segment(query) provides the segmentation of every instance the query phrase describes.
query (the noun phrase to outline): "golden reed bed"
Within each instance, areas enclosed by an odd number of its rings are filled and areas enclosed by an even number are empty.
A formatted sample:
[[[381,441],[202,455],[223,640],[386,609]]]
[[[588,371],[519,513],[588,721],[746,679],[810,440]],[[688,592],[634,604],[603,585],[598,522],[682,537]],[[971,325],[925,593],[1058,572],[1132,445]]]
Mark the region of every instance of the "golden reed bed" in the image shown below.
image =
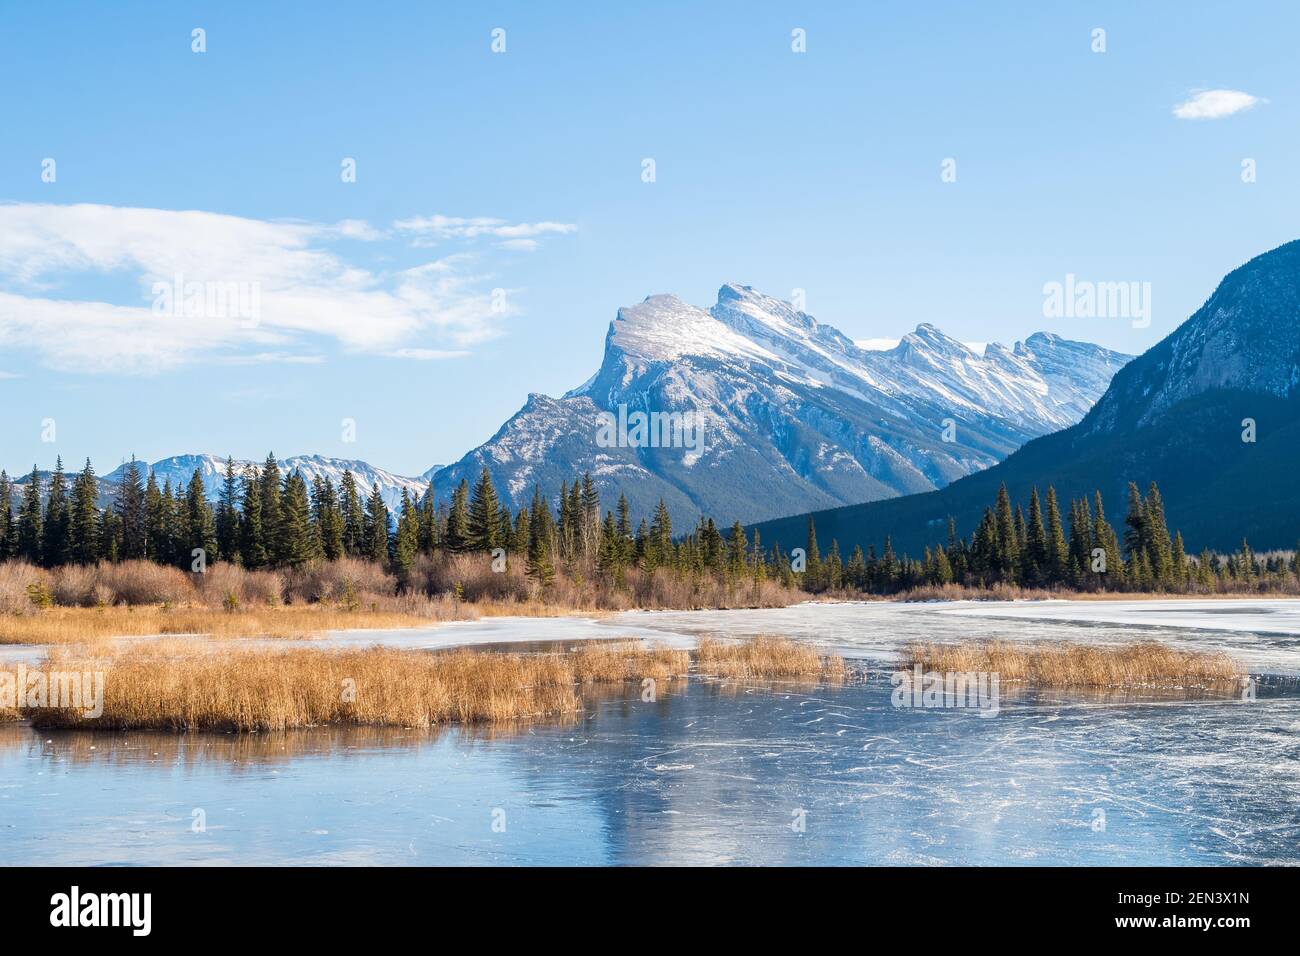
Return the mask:
[[[472,604],[447,599],[423,602],[418,612],[365,608],[350,609],[322,604],[307,604],[246,608],[231,612],[213,608],[146,605],[93,608],[49,608],[33,614],[0,616],[0,644],[76,645],[114,637],[203,634],[218,638],[255,637],[306,639],[332,630],[425,627],[442,622],[500,616],[561,616],[574,613],[597,614],[601,612],[545,606],[537,602],[482,601]]]
[[[427,727],[451,723],[493,723],[572,714],[583,709],[583,686],[631,681],[669,682],[688,676],[694,659],[697,674],[750,679],[842,679],[845,665],[837,658],[823,660],[814,650],[784,638],[764,637],[734,644],[705,640],[696,652],[624,642],[592,642],[571,653],[513,654],[467,650],[434,653],[391,649],[242,648],[187,641],[164,641],[117,651],[52,652],[42,666],[48,672],[102,672],[105,676],[102,715],[89,718],[83,710],[31,706],[0,711],[0,717],[29,719],[36,727],[246,731],[278,730],[327,724]]]
[[[1143,642],[1119,646],[1087,645],[1071,643],[1022,643],[1003,641],[985,641],[956,644],[917,642],[909,646],[905,653],[906,666],[942,673],[996,673],[1002,682],[1022,682],[1050,686],[1115,687],[1203,685],[1238,680],[1244,673],[1243,667],[1226,653],[1179,650],[1157,642]]]

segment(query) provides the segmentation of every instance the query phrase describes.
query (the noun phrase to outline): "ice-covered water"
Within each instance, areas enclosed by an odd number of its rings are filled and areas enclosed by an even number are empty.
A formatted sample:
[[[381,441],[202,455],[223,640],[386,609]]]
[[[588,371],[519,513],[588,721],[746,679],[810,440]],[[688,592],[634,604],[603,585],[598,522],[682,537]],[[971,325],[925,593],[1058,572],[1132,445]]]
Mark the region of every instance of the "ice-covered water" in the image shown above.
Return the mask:
[[[24,725],[0,726],[0,859],[7,863],[162,863],[595,864],[599,863],[1066,864],[1300,863],[1300,693],[1289,676],[1264,678],[1253,701],[1234,695],[1006,692],[995,718],[969,710],[894,708],[886,672],[900,645],[913,638],[1044,637],[1102,641],[1151,637],[1191,646],[1225,648],[1270,676],[1300,674],[1300,619],[1289,602],[1003,603],[810,605],[771,611],[629,614],[606,620],[500,619],[428,630],[339,635],[326,641],[429,647],[484,641],[520,643],[616,636],[784,633],[865,659],[871,678],[851,686],[755,686],[698,679],[647,704],[636,687],[591,702],[583,718],[500,734],[335,728],[263,735],[40,733]]]

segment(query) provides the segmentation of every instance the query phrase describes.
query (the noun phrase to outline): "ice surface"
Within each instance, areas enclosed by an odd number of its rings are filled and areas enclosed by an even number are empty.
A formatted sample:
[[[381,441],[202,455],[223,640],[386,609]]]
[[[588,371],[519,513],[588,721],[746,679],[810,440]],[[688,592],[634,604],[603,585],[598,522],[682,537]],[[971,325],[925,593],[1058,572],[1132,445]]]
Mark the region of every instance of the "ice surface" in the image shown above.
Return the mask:
[[[38,732],[23,724],[0,725],[0,858],[15,864],[177,863],[312,864],[1179,864],[1300,863],[1300,691],[1293,676],[1264,676],[1253,701],[1229,693],[1088,693],[1005,689],[995,717],[964,709],[894,708],[887,673],[907,640],[985,637],[1111,641],[1140,637],[1230,651],[1268,675],[1300,675],[1300,603],[1287,601],[816,604],[762,611],[632,613],[601,619],[494,618],[424,629],[339,633],[314,643],[320,647],[386,643],[415,649],[487,643],[526,646],[596,637],[652,636],[682,644],[705,634],[784,633],[867,661],[868,681],[847,686],[753,685],[696,678],[645,703],[638,683],[592,698],[582,718],[493,732],[336,728],[258,735]],[[207,811],[207,832],[190,830],[195,806]],[[505,831],[493,830],[494,811],[504,811]]]

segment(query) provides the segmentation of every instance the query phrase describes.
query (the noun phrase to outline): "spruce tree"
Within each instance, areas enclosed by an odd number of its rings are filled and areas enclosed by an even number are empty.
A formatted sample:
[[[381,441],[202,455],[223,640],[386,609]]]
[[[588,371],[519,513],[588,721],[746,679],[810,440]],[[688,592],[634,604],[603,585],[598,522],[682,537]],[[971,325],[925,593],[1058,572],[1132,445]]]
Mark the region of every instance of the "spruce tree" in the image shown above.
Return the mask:
[[[1014,523],[1014,519],[1009,497],[1005,483],[1000,485],[996,501],[995,516],[996,523],[995,558],[996,571],[1002,581],[1016,584],[1016,574],[1020,564],[1019,550]]]
[[[264,568],[270,561],[270,553],[268,549],[262,512],[263,495],[261,490],[262,476],[256,465],[250,465],[245,473],[242,510],[240,518],[240,553],[244,566],[253,569]]]
[[[16,544],[16,528],[12,505],[13,485],[5,470],[0,469],[0,561],[5,561],[15,556]]]
[[[467,534],[467,546],[471,551],[487,552],[498,546],[500,541],[500,504],[488,469],[484,466],[474,487],[468,511]]]
[[[554,566],[552,554],[552,540],[554,533],[554,526],[549,506],[542,497],[539,486],[535,484],[529,520],[530,540],[527,557],[526,574],[539,585],[544,588],[552,583],[554,576]]]
[[[277,536],[275,551],[278,564],[291,567],[300,567],[320,555],[320,545],[311,520],[311,504],[305,480],[297,469],[285,477],[280,497],[280,519],[276,522]]]
[[[131,459],[122,469],[121,478],[115,497],[113,510],[116,514],[121,543],[120,558],[124,560],[138,560],[148,557],[148,544],[145,491],[142,482],[140,468],[133,455]]]
[[[223,561],[236,562],[238,558],[240,531],[238,500],[238,480],[234,467],[233,458],[228,455],[223,480],[222,489],[215,515],[217,554]]]
[[[448,516],[445,541],[447,549],[454,552],[465,551],[469,546],[469,488],[467,480],[463,478],[453,493],[450,511]]]
[[[1100,583],[1103,588],[1112,589],[1122,586],[1125,569],[1116,533],[1113,527],[1106,520],[1101,492],[1097,490],[1094,497],[1095,506],[1094,523],[1094,546],[1103,549],[1105,562],[1105,572],[1101,577]]]
[[[33,564],[40,564],[43,535],[43,520],[41,496],[42,492],[42,481],[37,467],[34,465],[23,490],[23,495],[18,517],[17,556]]]
[[[1049,567],[1046,529],[1044,525],[1037,487],[1031,489],[1028,519],[1026,529],[1026,546],[1022,561],[1025,583],[1034,586],[1042,583],[1045,570]]]
[[[168,523],[161,493],[154,474],[150,469],[146,482],[144,493],[144,513],[146,557],[158,563],[170,563],[172,557],[167,539]]]
[[[62,460],[60,455],[56,460],[56,468],[51,476],[43,520],[42,561],[48,567],[56,567],[68,562],[71,549],[71,519],[66,482]]]
[[[808,520],[808,527],[806,544],[805,567],[803,578],[803,589],[815,594],[823,588],[821,568],[821,558],[819,552],[814,519],[810,516]]]
[[[727,569],[729,577],[733,579],[739,578],[744,571],[746,555],[748,544],[742,524],[737,520],[733,525],[727,544]]]
[[[439,532],[438,512],[436,498],[432,479],[420,500],[419,523],[419,552],[431,556],[440,545]]]
[[[335,561],[344,555],[343,537],[344,533],[344,522],[332,481],[326,476],[317,476],[312,482],[312,518],[322,555],[327,561]]]
[[[1048,583],[1055,585],[1065,584],[1068,580],[1069,553],[1054,486],[1049,486],[1046,495],[1047,521],[1047,555]]]
[[[80,564],[94,564],[100,557],[100,522],[97,504],[98,484],[91,462],[88,457],[83,469],[74,480],[70,508],[70,536],[69,559]]]
[[[350,470],[345,470],[340,487],[340,506],[343,529],[343,553],[348,556],[357,556],[366,550],[365,522],[365,511],[362,506],[355,478]],[[432,483],[428,493],[432,494]]]
[[[196,468],[188,484],[184,501],[182,505],[184,536],[179,545],[179,562],[192,571],[199,556],[194,554],[197,549],[203,552],[204,564],[215,560],[218,554],[215,520],[212,509],[206,499],[206,490],[200,470]]]
[[[261,471],[258,487],[261,499],[260,510],[262,529],[262,540],[267,553],[268,562],[273,565],[282,565],[288,560],[281,549],[287,539],[279,526],[283,512],[281,504],[282,480],[280,469],[273,453],[269,453]]]
[[[394,568],[402,588],[406,589],[410,587],[414,561],[419,548],[419,519],[416,505],[410,496],[408,490],[403,488],[398,519],[393,548],[393,560]]]
[[[389,556],[389,517],[388,510],[383,500],[378,484],[374,482],[367,504],[365,519],[365,556],[371,560],[383,564],[387,563]]]

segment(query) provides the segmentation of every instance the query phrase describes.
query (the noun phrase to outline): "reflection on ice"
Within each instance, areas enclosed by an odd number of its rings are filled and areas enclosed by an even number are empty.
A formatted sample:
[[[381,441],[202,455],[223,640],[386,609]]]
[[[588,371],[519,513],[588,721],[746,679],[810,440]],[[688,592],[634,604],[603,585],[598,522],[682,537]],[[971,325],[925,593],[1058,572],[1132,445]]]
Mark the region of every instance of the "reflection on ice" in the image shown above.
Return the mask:
[[[1300,862],[1300,696],[1291,680],[1266,679],[1253,702],[1207,693],[1040,693],[1022,688],[1004,696],[998,716],[984,720],[969,710],[894,709],[887,676],[877,672],[864,683],[835,687],[750,686],[697,679],[649,704],[633,689],[595,701],[576,723],[532,725],[489,737],[451,729],[440,734],[368,729],[325,729],[282,735],[39,734],[22,725],[0,728],[0,851],[10,863],[431,863],[1150,864]],[[207,832],[191,833],[192,809],[205,809]],[[496,810],[504,811],[505,833],[491,829]]]

